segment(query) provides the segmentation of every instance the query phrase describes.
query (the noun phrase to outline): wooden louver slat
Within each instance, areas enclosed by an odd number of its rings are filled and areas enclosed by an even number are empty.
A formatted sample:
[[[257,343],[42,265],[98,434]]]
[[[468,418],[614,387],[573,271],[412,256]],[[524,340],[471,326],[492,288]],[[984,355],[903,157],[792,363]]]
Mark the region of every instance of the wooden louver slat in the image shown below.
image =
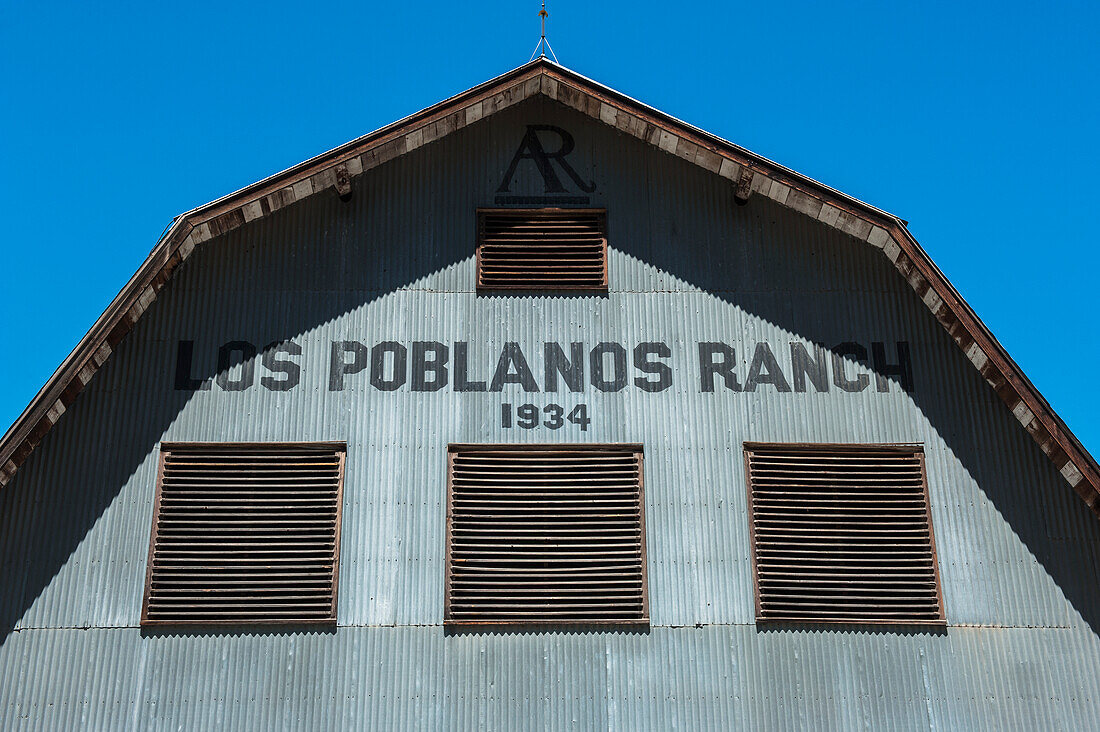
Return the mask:
[[[496,209],[478,211],[477,290],[576,290],[607,291],[607,257],[606,212],[601,209]]]
[[[944,616],[927,494],[923,449],[918,446],[872,445],[793,445],[745,443],[758,621],[861,623],[943,623]]]
[[[333,443],[167,443],[162,446],[142,620],[142,625],[179,624],[327,623],[335,621],[340,514],[345,446]]]
[[[648,624],[648,605],[645,569],[645,536],[641,446],[633,445],[452,445],[449,452],[448,478],[445,616],[446,624]]]

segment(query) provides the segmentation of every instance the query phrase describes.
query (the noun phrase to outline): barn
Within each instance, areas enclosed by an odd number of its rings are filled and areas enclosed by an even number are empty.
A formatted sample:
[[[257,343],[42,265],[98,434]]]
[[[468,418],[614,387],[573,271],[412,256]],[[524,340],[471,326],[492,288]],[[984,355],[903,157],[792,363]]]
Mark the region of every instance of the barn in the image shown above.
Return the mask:
[[[386,127],[175,219],[136,273],[0,442],[0,729],[1088,729],[1100,718],[1100,472],[1096,463],[897,218],[541,58]]]

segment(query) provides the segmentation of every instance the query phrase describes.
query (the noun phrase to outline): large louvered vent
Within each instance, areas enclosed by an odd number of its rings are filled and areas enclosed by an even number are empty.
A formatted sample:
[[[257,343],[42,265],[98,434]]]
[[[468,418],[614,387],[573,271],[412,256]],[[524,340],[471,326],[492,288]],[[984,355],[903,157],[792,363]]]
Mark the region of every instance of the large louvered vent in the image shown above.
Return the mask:
[[[295,623],[335,621],[341,495],[345,447],[331,443],[165,444],[162,449],[142,624]]]
[[[746,444],[751,506],[750,513],[756,575],[758,621],[877,623],[881,622],[936,623],[944,621],[929,509],[922,448],[911,446],[805,446]]]
[[[606,215],[604,210],[580,209],[500,210],[478,211],[477,290],[523,289],[528,290],[607,290],[607,260]]]
[[[649,622],[646,586],[641,446],[631,445],[593,446],[568,445],[534,446],[455,445],[449,450],[447,571],[445,620],[449,624],[603,623],[632,624]]]

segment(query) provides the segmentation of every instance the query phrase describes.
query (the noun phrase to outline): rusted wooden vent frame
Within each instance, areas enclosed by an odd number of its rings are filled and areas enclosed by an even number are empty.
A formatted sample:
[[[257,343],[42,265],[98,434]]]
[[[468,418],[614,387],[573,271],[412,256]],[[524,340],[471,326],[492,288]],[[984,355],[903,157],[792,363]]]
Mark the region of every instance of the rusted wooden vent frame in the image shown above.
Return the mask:
[[[444,622],[447,627],[541,625],[649,625],[643,461],[641,444],[451,444],[448,451],[446,521],[446,560]]]
[[[336,618],[341,512],[346,444],[339,442],[162,443],[141,620],[143,626],[270,624],[333,624]]]
[[[606,210],[601,208],[482,209],[477,209],[476,288],[478,292],[509,290],[562,290],[606,293],[608,289],[607,242],[607,223]]]
[[[938,625],[946,623],[929,503],[923,446],[917,445],[817,444],[744,443],[757,622]]]

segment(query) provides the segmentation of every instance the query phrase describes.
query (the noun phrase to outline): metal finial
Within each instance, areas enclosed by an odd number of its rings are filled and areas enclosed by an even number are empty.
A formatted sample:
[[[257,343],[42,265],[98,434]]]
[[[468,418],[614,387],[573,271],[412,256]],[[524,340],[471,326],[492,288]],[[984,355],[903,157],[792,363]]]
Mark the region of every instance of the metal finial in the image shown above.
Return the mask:
[[[529,60],[534,60],[537,56],[540,58],[546,57],[548,51],[555,63],[559,63],[555,54],[546,37],[546,19],[550,16],[545,5],[545,0],[543,0],[541,9],[539,13],[541,24],[541,35],[536,47]]]

